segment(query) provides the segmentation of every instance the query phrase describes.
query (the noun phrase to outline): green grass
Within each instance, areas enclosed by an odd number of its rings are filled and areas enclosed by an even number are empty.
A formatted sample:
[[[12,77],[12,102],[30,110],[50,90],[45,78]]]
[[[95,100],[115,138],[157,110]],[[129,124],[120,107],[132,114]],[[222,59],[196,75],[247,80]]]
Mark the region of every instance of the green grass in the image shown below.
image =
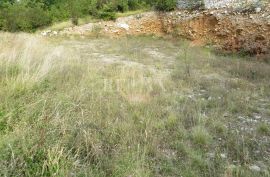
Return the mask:
[[[122,13],[117,13],[116,16],[117,18],[122,17],[126,17],[127,16],[140,14],[147,11],[149,9],[141,9],[139,10],[129,11]]]
[[[43,29],[37,30],[39,31],[43,30],[42,31],[50,30],[57,31],[65,29],[63,28],[68,28],[73,26],[75,25],[73,25],[71,20],[65,20],[67,21],[57,22],[56,22],[50,26]],[[86,17],[79,18],[78,23],[78,25],[84,25],[84,24],[97,22],[98,20],[91,16],[84,16]]]
[[[63,28],[68,28],[74,26],[71,21],[72,20],[65,20],[67,21],[57,22],[56,22],[50,26],[43,29],[37,30],[40,32],[41,30],[43,31],[50,30],[57,31],[65,29]],[[102,20],[94,17],[89,15],[90,16],[84,16],[86,17],[79,18],[78,22],[78,26],[90,23],[94,23]],[[129,16],[132,15],[140,14],[147,11],[147,9],[143,9],[139,10],[129,11],[122,13],[116,13],[116,18]]]
[[[257,130],[260,134],[265,135],[269,135],[270,133],[270,128],[269,124],[263,123],[262,123],[258,125]]]
[[[191,134],[193,142],[197,145],[202,146],[206,146],[210,144],[211,142],[211,138],[212,140],[211,136],[204,127],[198,126],[197,127],[193,127],[192,130]]]
[[[269,176],[270,157],[269,152],[269,134],[270,82],[270,65],[237,56],[217,56],[209,49],[189,46],[189,42],[149,36],[142,36],[113,39],[103,38],[42,38],[34,35],[1,33],[0,40],[0,176],[149,176],[176,176],[193,177]],[[259,173],[250,169],[253,164],[260,167]]]

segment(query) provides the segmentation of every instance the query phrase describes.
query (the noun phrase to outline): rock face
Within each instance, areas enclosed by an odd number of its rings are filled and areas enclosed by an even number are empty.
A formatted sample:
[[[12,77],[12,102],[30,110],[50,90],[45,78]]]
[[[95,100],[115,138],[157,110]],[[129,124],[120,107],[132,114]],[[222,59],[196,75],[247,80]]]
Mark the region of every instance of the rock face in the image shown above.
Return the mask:
[[[220,8],[229,7],[236,8],[240,7],[247,6],[251,5],[256,4],[260,1],[258,0],[204,0],[205,7],[208,9],[216,8]]]
[[[127,30],[129,30],[129,25],[125,23],[119,23],[116,25],[120,28]]]
[[[239,13],[232,10],[224,9],[218,10],[210,10],[195,12],[180,11],[172,13],[168,13],[162,17],[164,29],[166,29],[168,33],[175,33],[175,34],[189,39],[193,41],[200,41],[199,43],[209,44],[213,44],[218,47],[226,50],[233,51],[241,51],[255,55],[259,54],[263,54],[270,53],[270,9],[259,13],[255,12],[251,14]]]
[[[186,10],[180,10],[172,12],[163,13],[159,12],[148,12],[137,15],[119,18],[115,21],[105,21],[67,28],[57,34],[62,35],[69,35],[71,34],[86,35],[93,33],[97,33],[114,37],[125,35],[130,35],[153,34],[160,36],[168,34],[171,34],[192,40],[196,44],[212,44],[218,48],[230,51],[241,51],[255,55],[266,54],[270,53],[270,5],[269,7],[250,12],[240,12],[229,8],[221,9],[199,11],[195,10],[191,12]]]
[[[203,6],[204,2],[204,0],[178,0],[177,3],[177,8],[180,9],[192,9],[198,7]]]
[[[256,165],[253,165],[249,167],[250,169],[251,170],[256,172],[260,172],[261,171],[260,167]]]
[[[93,32],[111,36],[128,35],[149,34],[153,34],[160,35],[164,34],[159,14],[155,12],[146,12],[146,13],[124,17],[119,18],[115,21],[103,21],[96,23],[91,23],[84,25],[80,26],[76,26],[67,28],[60,32],[60,34],[67,35],[72,34],[85,35],[93,33]]]
[[[237,8],[246,6],[257,5],[259,2],[259,0],[178,0],[177,5],[178,8],[181,9],[193,9],[193,8],[202,6],[207,9],[231,7],[229,8]]]

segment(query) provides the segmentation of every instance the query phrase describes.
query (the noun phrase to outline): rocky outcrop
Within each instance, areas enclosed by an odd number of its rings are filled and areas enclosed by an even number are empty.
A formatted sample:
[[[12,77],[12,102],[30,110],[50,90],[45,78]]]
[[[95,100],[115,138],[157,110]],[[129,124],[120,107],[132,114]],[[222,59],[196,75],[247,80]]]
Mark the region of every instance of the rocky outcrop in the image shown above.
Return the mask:
[[[241,51],[257,55],[270,53],[270,6],[258,12],[254,11],[250,12],[249,11],[239,12],[229,8],[212,10],[194,11],[181,10],[167,13],[155,12],[149,12],[141,14],[118,18],[116,21],[105,21],[67,28],[59,32],[53,32],[58,35],[68,35],[72,34],[83,35],[108,35],[111,37],[115,37],[125,35],[155,34],[160,36],[168,34],[172,34],[186,38],[200,44],[211,44],[220,49],[231,51]]]
[[[204,4],[207,9],[220,8],[237,8],[241,7],[259,5],[259,0],[204,0]]]
[[[252,6],[260,6],[261,4],[260,0],[178,0],[177,3],[177,7],[180,9],[186,9],[203,8],[207,9],[222,8],[238,8]]]
[[[77,34],[81,35],[94,34],[92,33],[98,34],[114,36],[127,35],[149,34],[163,35],[164,33],[162,27],[162,22],[160,19],[160,15],[155,12],[146,12],[146,13],[124,17],[119,18],[115,21],[103,21],[95,23],[91,23],[84,25],[67,28],[61,31],[60,34],[64,35],[69,34]]]
[[[201,41],[201,43],[207,43],[212,44],[219,48],[232,51],[240,51],[247,52],[251,54],[264,54],[270,52],[270,11],[265,11],[261,13],[248,14],[244,14],[238,13],[234,11],[222,10],[207,10],[209,11],[197,12],[193,12],[181,11],[168,14],[163,18],[163,23],[166,29],[170,29],[168,32],[172,33],[173,32],[180,36],[187,38],[194,41],[197,40]]]

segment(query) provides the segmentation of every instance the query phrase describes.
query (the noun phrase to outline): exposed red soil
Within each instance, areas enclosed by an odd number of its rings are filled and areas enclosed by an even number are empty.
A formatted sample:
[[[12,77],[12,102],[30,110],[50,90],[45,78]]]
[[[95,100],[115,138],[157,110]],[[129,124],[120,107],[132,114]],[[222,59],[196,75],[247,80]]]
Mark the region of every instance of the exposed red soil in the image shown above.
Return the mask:
[[[270,12],[268,15],[268,19],[261,14],[249,14],[245,15],[241,14],[222,14],[221,15],[222,11],[207,11],[197,14],[190,18],[179,18],[175,19],[175,15],[169,14],[171,15],[163,17],[164,24],[165,28],[170,30],[168,32],[177,34],[181,36],[189,39],[193,41],[201,41],[201,42],[213,44],[220,48],[227,50],[234,51],[241,51],[259,55],[260,54],[265,54],[270,52]],[[173,19],[173,22],[168,23],[168,19]]]

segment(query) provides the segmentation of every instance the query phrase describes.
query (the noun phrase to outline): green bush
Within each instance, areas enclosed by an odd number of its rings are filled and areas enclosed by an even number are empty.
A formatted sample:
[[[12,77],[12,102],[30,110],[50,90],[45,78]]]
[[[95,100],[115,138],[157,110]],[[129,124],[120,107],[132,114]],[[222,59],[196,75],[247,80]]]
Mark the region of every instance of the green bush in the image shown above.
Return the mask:
[[[171,11],[175,9],[176,8],[177,0],[157,0],[156,5],[155,3],[155,8],[160,11]]]
[[[168,11],[175,9],[176,5],[176,0],[108,0],[19,0],[21,1],[13,0],[0,0],[0,30],[15,32],[18,31],[24,31],[31,32],[41,27],[47,26],[53,22],[64,20],[71,19],[72,23],[76,25],[78,24],[78,19],[87,15],[92,15],[92,16],[106,20],[116,20],[116,12],[125,12],[129,10],[135,10],[151,6],[154,6],[157,10]]]
[[[48,25],[51,24],[52,20],[47,12],[42,9],[43,8],[37,7],[33,7],[35,8],[27,8],[27,14],[26,18],[30,21],[31,26],[31,30],[36,29],[40,27],[43,27]]]
[[[97,16],[98,14],[98,1],[96,0],[91,0],[88,8],[88,12],[90,15]]]
[[[112,5],[105,5],[102,10],[98,13],[98,18],[105,20],[115,20],[116,18],[116,14],[114,10]]]
[[[111,12],[101,11],[98,16],[100,19],[107,20],[115,20],[116,19],[116,15],[115,12]]]
[[[7,31],[13,31],[11,32],[20,31],[29,31],[27,32],[33,31],[38,28],[41,27],[49,25],[52,21],[52,20],[46,11],[45,11],[40,7],[39,6],[33,7],[27,7],[23,5],[19,4],[15,4],[13,5],[7,5],[5,9],[0,12],[0,29]]]
[[[63,7],[59,7],[54,5],[55,6],[53,6],[50,8],[48,14],[49,12],[50,17],[54,22],[59,21],[64,19],[68,19],[70,16],[69,12]]]
[[[128,0],[128,6],[129,10],[135,10],[139,9],[143,7],[143,5],[146,5],[141,3],[143,2],[139,2],[138,0]]]
[[[129,10],[128,1],[129,0],[117,0],[115,4],[116,11],[123,12],[121,13],[125,12]]]

